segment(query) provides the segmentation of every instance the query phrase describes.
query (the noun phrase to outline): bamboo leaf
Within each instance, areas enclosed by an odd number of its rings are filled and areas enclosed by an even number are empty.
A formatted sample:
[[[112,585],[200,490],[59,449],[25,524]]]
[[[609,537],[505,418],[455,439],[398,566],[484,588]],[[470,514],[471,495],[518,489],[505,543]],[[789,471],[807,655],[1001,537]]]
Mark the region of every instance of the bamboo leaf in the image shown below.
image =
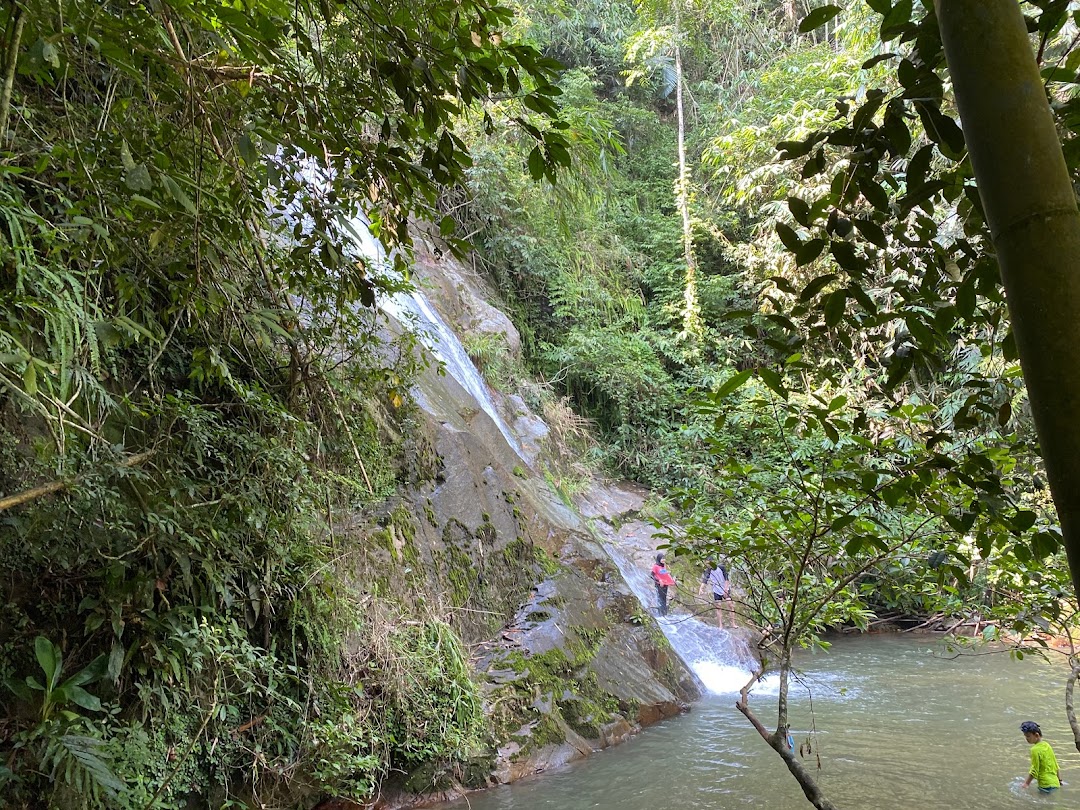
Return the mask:
[[[842,9],[838,6],[829,4],[814,9],[801,20],[799,27],[799,33],[805,33],[814,30],[822,26],[839,14]]]

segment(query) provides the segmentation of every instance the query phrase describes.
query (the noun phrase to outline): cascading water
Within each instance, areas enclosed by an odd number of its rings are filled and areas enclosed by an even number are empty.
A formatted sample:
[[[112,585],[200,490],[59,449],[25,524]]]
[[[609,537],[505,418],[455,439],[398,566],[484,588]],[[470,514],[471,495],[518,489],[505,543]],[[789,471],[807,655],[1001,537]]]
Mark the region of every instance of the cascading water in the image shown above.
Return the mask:
[[[693,595],[697,582],[681,590],[683,606],[674,608],[667,616],[658,618],[659,626],[675,652],[696,675],[707,690],[715,694],[736,694],[749,679],[753,659],[744,633],[722,630],[711,624],[713,609],[711,603],[695,599]],[[519,441],[500,415],[483,379],[454,332],[435,311],[420,291],[398,292],[380,303],[382,310],[404,327],[414,331],[444,368],[447,375],[463,387],[493,422],[509,446],[524,461]],[[655,552],[652,528],[645,524],[631,523],[601,539],[607,552],[638,599],[648,611],[655,602],[655,592],[649,573]],[[389,259],[383,246],[371,233],[366,218],[360,216],[347,223],[360,253],[383,272],[389,272]],[[776,694],[776,681],[767,679],[755,686],[755,694]],[[413,393],[423,407],[425,394],[418,389]]]
[[[424,345],[444,368],[448,376],[458,382],[473,398],[482,411],[491,419],[510,447],[522,461],[526,461],[518,440],[499,413],[483,379],[454,332],[430,305],[421,292],[413,290],[396,293],[380,301],[379,307],[402,326],[414,332]],[[349,221],[346,228],[353,234],[356,246],[362,255],[384,273],[391,274],[390,259],[383,245],[371,233],[367,219],[361,215]],[[424,393],[418,389],[412,392],[421,406],[425,406]]]
[[[418,291],[396,293],[381,303],[382,310],[403,325],[416,324],[416,332],[426,347],[444,367],[447,374],[463,386],[475,400],[477,404],[492,420],[508,444],[520,459],[525,460],[519,442],[498,412],[484,381],[456,335],[429,304],[425,297]],[[418,390],[413,393],[423,406],[423,394]]]
[[[675,652],[696,675],[707,690],[714,694],[736,694],[749,680],[753,658],[744,632],[736,630],[722,630],[712,624],[715,611],[711,602],[696,598],[697,581],[690,583],[681,583],[673,595],[678,597],[668,615],[657,619],[659,626]],[[644,607],[651,610],[656,603],[655,589],[650,573],[656,552],[652,527],[643,523],[628,523],[618,531],[601,538],[606,550],[625,580]],[[776,678],[767,678],[755,686],[754,693],[758,695],[776,694]]]

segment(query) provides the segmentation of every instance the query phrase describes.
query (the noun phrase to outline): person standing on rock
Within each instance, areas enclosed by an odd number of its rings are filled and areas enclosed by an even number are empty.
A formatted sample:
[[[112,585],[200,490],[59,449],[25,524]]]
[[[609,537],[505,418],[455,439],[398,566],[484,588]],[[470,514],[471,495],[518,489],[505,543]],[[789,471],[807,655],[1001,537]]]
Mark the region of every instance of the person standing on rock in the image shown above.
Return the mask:
[[[699,598],[707,589],[711,589],[718,627],[724,629],[723,615],[726,601],[728,609],[731,605],[730,584],[726,570],[718,560],[710,559],[708,566],[703,575],[701,585],[699,589]],[[733,629],[735,625],[733,610],[729,618],[729,623]]]
[[[666,567],[665,555],[659,552],[656,556],[656,562],[652,568],[651,575],[655,585],[657,594],[657,607],[659,616],[667,616],[668,587],[676,584]]]

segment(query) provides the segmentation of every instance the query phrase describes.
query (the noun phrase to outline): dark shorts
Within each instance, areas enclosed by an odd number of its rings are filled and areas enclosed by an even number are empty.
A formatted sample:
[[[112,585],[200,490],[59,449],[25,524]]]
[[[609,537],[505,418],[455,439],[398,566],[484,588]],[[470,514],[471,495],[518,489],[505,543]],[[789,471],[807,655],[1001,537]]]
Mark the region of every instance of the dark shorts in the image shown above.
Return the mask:
[[[1049,794],[1059,789],[1056,787],[1038,787],[1038,793]]]
[[[718,594],[714,592],[713,595],[714,601],[721,601],[730,600],[730,596],[723,594]]]

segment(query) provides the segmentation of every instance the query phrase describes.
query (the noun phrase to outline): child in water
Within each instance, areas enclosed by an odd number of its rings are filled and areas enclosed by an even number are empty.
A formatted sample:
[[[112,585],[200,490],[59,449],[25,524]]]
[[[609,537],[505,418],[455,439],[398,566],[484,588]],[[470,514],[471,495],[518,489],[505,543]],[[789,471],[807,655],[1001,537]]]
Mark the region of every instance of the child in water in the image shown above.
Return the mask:
[[[1052,793],[1060,787],[1059,770],[1055,755],[1049,743],[1042,741],[1041,727],[1033,721],[1026,721],[1021,724],[1020,729],[1031,746],[1031,765],[1029,773],[1022,786],[1026,789],[1033,780],[1037,782],[1038,792],[1047,794]]]

